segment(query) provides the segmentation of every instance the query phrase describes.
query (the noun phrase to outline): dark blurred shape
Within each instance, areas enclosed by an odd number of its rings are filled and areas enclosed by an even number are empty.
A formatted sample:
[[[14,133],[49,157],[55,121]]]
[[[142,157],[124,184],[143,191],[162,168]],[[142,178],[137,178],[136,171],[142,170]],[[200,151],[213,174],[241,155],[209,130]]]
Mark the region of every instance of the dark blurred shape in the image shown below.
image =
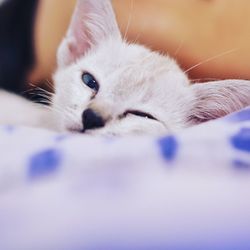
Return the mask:
[[[18,93],[24,90],[25,80],[27,74],[34,63],[33,34],[34,21],[38,0],[5,0],[0,6],[0,87],[13,92]]]

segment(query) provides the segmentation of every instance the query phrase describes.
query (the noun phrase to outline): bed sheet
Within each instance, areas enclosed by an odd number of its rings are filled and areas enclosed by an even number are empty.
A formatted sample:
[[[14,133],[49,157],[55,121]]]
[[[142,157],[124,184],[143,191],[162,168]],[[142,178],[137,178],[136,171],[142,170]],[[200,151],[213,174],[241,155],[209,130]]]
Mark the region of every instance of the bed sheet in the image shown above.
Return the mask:
[[[175,134],[155,138],[146,136],[119,138],[91,137],[80,135],[60,134],[45,130],[8,126],[0,126],[0,249],[99,249],[103,250],[122,249],[172,249],[238,249],[250,249],[250,107],[227,117],[190,128]]]

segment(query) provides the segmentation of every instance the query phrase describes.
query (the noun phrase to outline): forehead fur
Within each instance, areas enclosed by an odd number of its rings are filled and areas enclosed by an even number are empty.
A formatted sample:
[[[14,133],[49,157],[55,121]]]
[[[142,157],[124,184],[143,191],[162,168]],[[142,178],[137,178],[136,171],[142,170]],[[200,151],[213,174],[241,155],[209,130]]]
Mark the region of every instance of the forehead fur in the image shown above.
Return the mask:
[[[181,72],[175,61],[169,57],[163,56],[156,52],[153,52],[143,46],[138,45],[134,44],[130,44],[125,42],[118,42],[114,39],[108,39],[102,43],[97,47],[91,50],[81,59],[76,63],[81,67],[94,67],[95,71],[100,70],[103,74],[107,75],[111,75],[115,72],[120,75],[139,78],[142,77],[146,79],[151,77],[153,75],[164,73],[170,71]],[[140,72],[144,72],[141,75]]]

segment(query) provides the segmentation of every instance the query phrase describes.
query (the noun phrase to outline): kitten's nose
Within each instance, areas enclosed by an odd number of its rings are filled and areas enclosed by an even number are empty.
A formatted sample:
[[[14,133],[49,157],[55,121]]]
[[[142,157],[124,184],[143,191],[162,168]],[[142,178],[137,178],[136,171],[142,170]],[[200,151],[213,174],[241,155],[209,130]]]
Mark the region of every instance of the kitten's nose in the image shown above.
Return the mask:
[[[102,117],[97,114],[91,109],[88,109],[84,111],[82,115],[82,119],[83,127],[84,127],[83,132],[86,130],[95,129],[99,128],[104,127],[105,123]]]

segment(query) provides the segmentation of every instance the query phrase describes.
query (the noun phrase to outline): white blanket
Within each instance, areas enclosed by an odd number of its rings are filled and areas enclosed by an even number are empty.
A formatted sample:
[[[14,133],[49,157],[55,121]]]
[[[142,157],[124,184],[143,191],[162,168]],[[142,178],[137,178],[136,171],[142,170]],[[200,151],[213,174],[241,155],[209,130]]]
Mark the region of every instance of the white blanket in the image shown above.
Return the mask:
[[[146,137],[130,138],[96,138],[79,135],[58,134],[43,130],[6,126],[0,127],[0,249],[99,249],[103,250],[122,249],[145,249],[149,250],[172,249],[250,249],[250,107],[231,116],[185,130],[177,134],[159,138]]]

